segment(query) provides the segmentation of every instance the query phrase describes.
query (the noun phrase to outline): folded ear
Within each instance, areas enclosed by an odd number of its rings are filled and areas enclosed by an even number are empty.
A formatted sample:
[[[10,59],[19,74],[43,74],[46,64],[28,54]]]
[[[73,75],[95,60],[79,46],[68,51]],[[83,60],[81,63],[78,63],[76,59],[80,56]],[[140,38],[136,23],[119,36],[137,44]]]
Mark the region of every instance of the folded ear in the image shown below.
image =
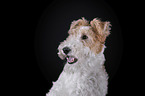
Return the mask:
[[[81,26],[85,26],[89,25],[88,21],[83,17],[81,17],[83,18],[76,21],[73,21],[71,24],[69,31],[70,34],[71,32],[71,30],[76,28],[77,27],[83,25]]]
[[[90,23],[93,30],[96,34],[96,36],[101,43],[104,43],[106,39],[106,38],[110,33],[111,28],[109,27],[111,26],[110,22],[106,21],[108,22],[103,22],[98,19],[94,18],[96,19],[93,19]]]

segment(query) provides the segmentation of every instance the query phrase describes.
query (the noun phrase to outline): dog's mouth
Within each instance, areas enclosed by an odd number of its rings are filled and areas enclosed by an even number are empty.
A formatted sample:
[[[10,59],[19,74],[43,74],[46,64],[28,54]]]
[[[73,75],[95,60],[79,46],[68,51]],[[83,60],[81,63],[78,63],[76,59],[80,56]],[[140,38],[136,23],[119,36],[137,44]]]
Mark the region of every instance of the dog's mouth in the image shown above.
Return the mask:
[[[69,54],[69,55],[64,53],[63,51],[59,52],[58,51],[58,56],[62,59],[64,64],[66,64],[68,61],[68,64],[73,64],[77,62],[79,60],[74,56]]]
[[[70,56],[66,55],[66,59],[69,64],[73,64],[77,62],[79,60],[73,56]]]

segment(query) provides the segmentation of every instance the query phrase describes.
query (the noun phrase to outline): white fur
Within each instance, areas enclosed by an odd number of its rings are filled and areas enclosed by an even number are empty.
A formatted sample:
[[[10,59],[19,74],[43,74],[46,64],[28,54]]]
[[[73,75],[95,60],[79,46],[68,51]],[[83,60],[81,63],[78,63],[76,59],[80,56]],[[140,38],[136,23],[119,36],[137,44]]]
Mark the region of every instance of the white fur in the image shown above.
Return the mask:
[[[82,34],[78,32],[78,34],[76,35],[69,35],[69,37],[63,42],[59,45],[58,50],[59,48],[59,52],[58,54],[61,59],[64,59],[65,57],[63,52],[62,49],[67,46],[68,47],[72,50],[71,51],[69,54],[74,56],[79,59],[78,60],[76,63],[72,64],[70,64],[66,63],[63,70],[58,79],[56,82],[53,82],[53,85],[49,92],[49,93],[46,94],[46,96],[106,96],[107,92],[108,78],[108,76],[105,70],[104,65],[105,57],[104,59],[104,54],[103,54],[105,46],[104,46],[103,50],[99,54],[95,55],[88,47],[84,46],[80,39],[81,35]],[[82,28],[87,30],[88,27],[82,27]]]

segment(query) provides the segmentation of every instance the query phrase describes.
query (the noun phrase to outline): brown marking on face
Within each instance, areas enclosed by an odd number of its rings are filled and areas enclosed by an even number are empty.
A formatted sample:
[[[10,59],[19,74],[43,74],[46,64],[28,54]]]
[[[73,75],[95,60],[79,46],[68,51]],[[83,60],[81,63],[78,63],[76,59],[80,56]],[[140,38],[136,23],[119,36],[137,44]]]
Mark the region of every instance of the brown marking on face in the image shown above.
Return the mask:
[[[69,32],[70,35],[73,35],[78,36],[76,35],[81,34],[80,37],[81,35],[80,39],[84,46],[89,47],[91,51],[95,53],[96,54],[100,53],[102,50],[103,49],[106,38],[110,33],[109,31],[110,29],[110,22],[103,22],[98,19],[96,19],[96,18],[91,21],[89,25],[88,21],[83,18],[81,19],[80,19],[76,21],[72,22]],[[83,26],[89,26],[89,29],[81,29],[81,30],[79,29]],[[82,39],[82,36],[85,35],[89,38],[85,39]]]

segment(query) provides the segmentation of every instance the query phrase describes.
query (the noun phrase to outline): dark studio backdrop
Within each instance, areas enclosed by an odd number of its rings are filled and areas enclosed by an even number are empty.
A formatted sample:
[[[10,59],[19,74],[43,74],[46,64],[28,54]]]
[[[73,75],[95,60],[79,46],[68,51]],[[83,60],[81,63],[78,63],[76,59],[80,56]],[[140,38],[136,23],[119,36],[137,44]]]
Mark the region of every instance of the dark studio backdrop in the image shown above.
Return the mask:
[[[22,89],[26,91],[22,92],[28,96],[44,96],[52,86],[52,81],[56,81],[63,68],[63,62],[57,55],[57,48],[60,43],[68,36],[68,32],[71,22],[74,20],[80,19],[82,17],[90,21],[97,17],[104,21],[110,21],[112,26],[111,29],[111,35],[107,38],[106,43],[107,48],[106,48],[104,53],[106,58],[105,67],[109,75],[108,96],[114,96],[119,93],[119,94],[123,94],[126,90],[125,89],[121,91],[121,87],[125,86],[122,85],[124,74],[125,69],[123,69],[126,54],[123,48],[124,43],[123,41],[125,37],[124,34],[126,31],[126,25],[123,25],[123,21],[125,18],[122,11],[128,12],[124,8],[120,8],[123,6],[127,8],[127,4],[124,3],[124,0],[115,1],[113,0],[104,0],[106,1],[100,0],[58,0],[54,1],[50,0],[47,0],[33,1],[25,2],[25,6],[23,9],[24,14],[20,20],[23,19],[25,27],[23,32],[21,36],[26,39],[23,40],[24,44],[22,47],[23,53],[22,59],[24,57],[23,61],[20,68],[25,71],[21,74],[25,77],[20,78],[20,83],[27,82],[21,85],[25,87]]]

